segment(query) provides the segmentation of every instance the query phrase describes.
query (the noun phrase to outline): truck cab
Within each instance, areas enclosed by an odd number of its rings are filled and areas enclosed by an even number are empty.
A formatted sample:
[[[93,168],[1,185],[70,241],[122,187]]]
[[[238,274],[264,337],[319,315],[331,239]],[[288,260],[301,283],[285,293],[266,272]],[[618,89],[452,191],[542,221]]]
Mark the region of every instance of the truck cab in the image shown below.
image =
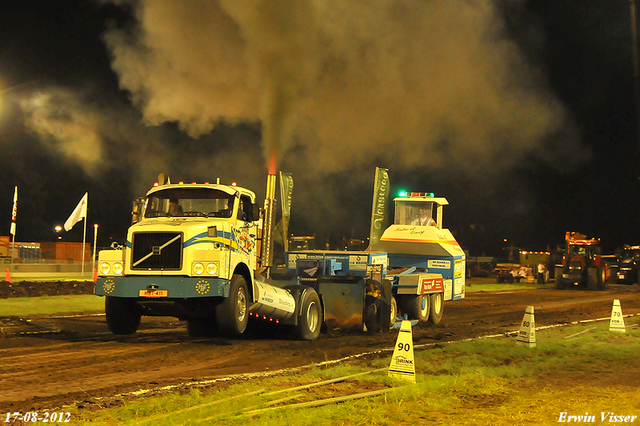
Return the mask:
[[[207,328],[213,322],[223,333],[233,335],[242,333],[246,327],[247,308],[257,293],[253,276],[257,265],[257,239],[260,210],[253,192],[239,186],[204,183],[171,183],[167,181],[154,184],[145,197],[134,204],[133,223],[128,230],[125,244],[99,253],[99,278],[96,284],[96,295],[104,296],[108,327],[116,334],[131,334],[137,330],[141,315],[166,315],[188,320],[190,331]]]

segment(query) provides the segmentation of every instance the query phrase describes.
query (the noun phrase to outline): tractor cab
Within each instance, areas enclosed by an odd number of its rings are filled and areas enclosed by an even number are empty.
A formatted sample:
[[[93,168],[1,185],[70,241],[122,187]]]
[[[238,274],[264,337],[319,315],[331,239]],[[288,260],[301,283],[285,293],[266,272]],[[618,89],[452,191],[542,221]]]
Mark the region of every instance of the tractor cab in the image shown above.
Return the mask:
[[[603,290],[606,285],[606,263],[602,260],[601,252],[600,239],[593,238],[587,239],[586,235],[573,232],[567,232],[565,236],[566,246],[565,253],[562,260],[562,264],[556,265],[555,275],[556,289],[563,289],[571,284],[586,287],[591,290]]]
[[[419,226],[434,226],[441,230],[443,226],[443,206],[449,204],[446,198],[438,197],[434,197],[434,193],[420,193],[413,192],[400,194],[400,196],[394,199],[395,206],[394,225]]]

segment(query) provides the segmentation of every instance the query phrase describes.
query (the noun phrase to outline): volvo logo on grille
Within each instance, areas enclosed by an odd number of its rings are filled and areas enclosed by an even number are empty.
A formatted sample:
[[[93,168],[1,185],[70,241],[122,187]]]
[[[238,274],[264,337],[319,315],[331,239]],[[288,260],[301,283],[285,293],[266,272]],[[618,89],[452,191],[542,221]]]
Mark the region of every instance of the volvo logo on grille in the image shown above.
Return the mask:
[[[181,262],[181,246],[180,242],[183,234],[163,233],[140,233],[134,235],[134,241],[132,245],[134,261],[131,268],[170,268],[179,269]]]

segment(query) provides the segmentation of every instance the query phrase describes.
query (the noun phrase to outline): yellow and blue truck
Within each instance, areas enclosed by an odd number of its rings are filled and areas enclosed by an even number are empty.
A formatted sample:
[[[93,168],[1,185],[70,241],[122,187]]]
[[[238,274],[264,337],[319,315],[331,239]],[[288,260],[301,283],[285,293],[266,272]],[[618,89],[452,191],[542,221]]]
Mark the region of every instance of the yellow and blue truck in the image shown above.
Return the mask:
[[[450,231],[442,227],[442,208],[448,201],[429,194],[410,194],[395,199],[395,222],[387,228],[379,239],[366,250],[354,252],[301,250],[285,252],[289,280],[272,280],[270,274],[275,182],[275,174],[268,174],[267,193],[263,208],[257,203],[254,191],[233,184],[209,183],[173,183],[162,173],[153,188],[134,203],[133,222],[128,230],[125,244],[100,251],[95,294],[105,298],[106,323],[113,334],[134,334],[139,327],[142,316],[171,316],[187,321],[187,332],[193,336],[225,335],[240,336],[254,324],[269,324],[275,327],[288,326],[300,340],[316,340],[323,328],[388,329],[398,317],[440,323],[444,301],[463,298],[465,294],[465,255]]]
[[[173,183],[164,175],[160,175],[158,183],[134,205],[134,222],[128,230],[126,244],[99,252],[98,271],[95,294],[105,297],[106,322],[113,334],[132,334],[137,331],[142,316],[173,316],[186,321],[189,334],[193,336],[205,336],[219,334],[238,336],[245,332],[251,317],[274,323],[291,325],[299,338],[306,340],[316,339],[320,333],[322,314],[319,297],[315,290],[309,286],[299,285],[278,287],[257,276],[261,211],[254,192],[234,184],[206,183]]]

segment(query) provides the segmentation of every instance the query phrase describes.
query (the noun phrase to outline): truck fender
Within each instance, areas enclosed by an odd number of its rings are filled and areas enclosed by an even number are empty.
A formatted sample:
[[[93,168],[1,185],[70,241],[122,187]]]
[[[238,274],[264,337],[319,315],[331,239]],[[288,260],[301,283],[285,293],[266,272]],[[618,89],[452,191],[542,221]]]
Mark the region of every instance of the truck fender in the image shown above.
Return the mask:
[[[232,277],[235,275],[242,275],[244,278],[247,285],[249,294],[247,299],[251,302],[255,302],[257,292],[256,294],[254,279],[253,275],[250,271],[248,266],[243,263],[238,263],[235,268]],[[231,277],[228,282],[231,283]]]
[[[296,304],[295,314],[293,316],[291,324],[297,325],[301,314],[301,301],[304,294],[308,291],[314,288],[306,285],[287,285],[287,286],[282,287],[291,293],[295,300]],[[320,302],[322,312],[322,316],[324,319],[325,312],[323,299],[319,293],[318,295]]]

